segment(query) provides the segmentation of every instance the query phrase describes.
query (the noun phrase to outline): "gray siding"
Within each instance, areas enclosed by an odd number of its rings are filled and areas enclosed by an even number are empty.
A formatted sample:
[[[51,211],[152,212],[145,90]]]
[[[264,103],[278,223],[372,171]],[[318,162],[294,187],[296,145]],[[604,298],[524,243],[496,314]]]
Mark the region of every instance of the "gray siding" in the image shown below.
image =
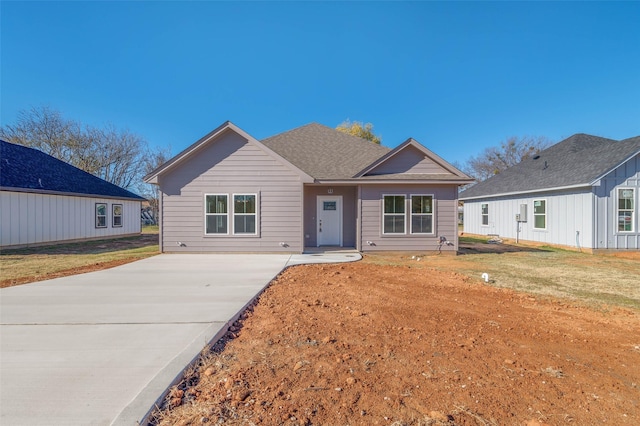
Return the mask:
[[[623,164],[600,180],[594,187],[595,197],[595,248],[600,249],[640,249],[640,222],[639,218],[640,212],[639,202],[640,192],[640,154]],[[618,232],[617,221],[617,189],[621,187],[635,189],[635,207],[633,228],[635,232]]]
[[[0,245],[4,248],[89,239],[107,238],[135,234],[139,234],[141,230],[140,211],[141,205],[140,201],[71,196],[5,191],[0,191]],[[107,203],[107,228],[95,228],[95,203]],[[112,227],[112,204],[123,204],[123,227]]]
[[[305,247],[317,247],[317,222],[316,218],[317,210],[317,196],[321,195],[334,195],[343,197],[343,247],[356,247],[356,219],[357,197],[357,188],[350,186],[306,186],[304,192],[304,225]],[[328,194],[328,188],[332,188],[333,192]]]
[[[361,236],[361,248],[363,252],[370,251],[426,251],[437,250],[440,236],[444,236],[455,245],[453,246],[443,246],[441,251],[457,251],[458,246],[457,217],[457,186],[453,185],[366,185],[361,188],[362,229]],[[434,195],[434,235],[410,235],[408,226],[406,234],[400,235],[382,235],[382,195],[403,195],[408,199],[412,195]],[[410,221],[408,200],[405,221]],[[373,245],[367,244],[369,240]]]
[[[302,184],[299,175],[255,145],[233,131],[228,131],[192,155],[166,174],[160,176],[159,183],[162,194],[162,246],[164,252],[302,252]],[[205,235],[204,194],[258,194],[257,236],[215,235]],[[287,243],[283,248],[279,243]]]
[[[525,204],[527,208],[527,221],[520,223],[519,232],[519,240],[576,247],[593,248],[592,217],[592,195],[588,187],[581,191],[550,192],[533,195],[512,196],[474,200],[468,200],[464,202],[464,232],[473,234],[486,235],[494,234],[504,238],[517,239],[517,223],[514,216],[520,212],[520,205]],[[534,200],[546,199],[546,229],[542,230],[534,229]],[[481,207],[482,203],[488,203],[489,221],[488,225],[482,225],[481,218]]]
[[[421,151],[414,147],[409,146],[398,152],[368,173],[368,175],[401,173],[422,174],[452,174],[446,170],[429,158],[424,155]]]

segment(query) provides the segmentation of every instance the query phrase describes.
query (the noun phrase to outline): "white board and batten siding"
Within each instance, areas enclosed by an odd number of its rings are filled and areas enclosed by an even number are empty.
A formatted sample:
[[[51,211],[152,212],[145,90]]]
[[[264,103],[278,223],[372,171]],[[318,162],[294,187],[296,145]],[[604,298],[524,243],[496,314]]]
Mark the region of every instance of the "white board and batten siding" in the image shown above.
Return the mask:
[[[230,131],[220,135],[214,143],[206,145],[160,178],[160,187],[162,194],[162,251],[167,252],[303,252],[302,223],[302,180],[296,172],[238,134]],[[233,216],[229,215],[229,235],[206,235],[205,230],[205,198],[207,194],[226,194],[231,205],[234,194],[257,194],[257,235],[235,235],[231,232]]]
[[[6,248],[89,239],[95,239],[137,234],[141,233],[140,210],[141,201],[47,194],[28,192],[0,191],[0,246]],[[96,228],[96,203],[107,203],[107,228]],[[112,227],[112,204],[119,204],[123,205],[122,227]]]
[[[533,195],[507,196],[499,198],[491,198],[468,200],[464,202],[464,232],[481,235],[497,235],[504,238],[524,240],[528,241],[574,247],[593,248],[593,233],[591,225],[593,219],[592,196],[589,187],[582,191],[564,192],[550,192]],[[535,200],[546,200],[546,229],[534,229],[534,204]],[[527,220],[519,223],[519,234],[515,215],[520,213],[520,205],[526,205]],[[488,225],[482,225],[482,204],[488,204]]]
[[[408,185],[362,185],[361,190],[361,247],[363,252],[370,251],[433,251],[438,249],[440,236],[445,236],[447,240],[453,242],[453,246],[442,245],[442,251],[456,251],[458,247],[457,228],[457,187],[453,185]],[[434,213],[434,221],[433,234],[410,234],[410,199],[411,195],[433,195]],[[398,235],[383,234],[383,195],[402,195],[406,197],[405,213],[406,233]]]
[[[594,187],[596,220],[595,225],[595,240],[597,249],[610,250],[640,250],[640,154],[624,163],[598,181]],[[618,232],[618,191],[621,188],[634,190],[634,205],[635,213],[633,217],[632,232]]]

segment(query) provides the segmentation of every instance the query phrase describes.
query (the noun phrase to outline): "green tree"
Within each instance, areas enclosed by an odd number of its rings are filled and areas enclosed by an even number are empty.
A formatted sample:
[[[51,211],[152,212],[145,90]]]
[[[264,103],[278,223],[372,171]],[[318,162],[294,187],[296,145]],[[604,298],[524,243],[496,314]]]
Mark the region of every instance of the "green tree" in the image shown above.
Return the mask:
[[[362,138],[368,140],[377,144],[381,144],[382,139],[378,136],[373,133],[373,125],[370,123],[362,124],[364,123],[356,121],[352,122],[347,119],[336,127],[337,130],[348,134]]]

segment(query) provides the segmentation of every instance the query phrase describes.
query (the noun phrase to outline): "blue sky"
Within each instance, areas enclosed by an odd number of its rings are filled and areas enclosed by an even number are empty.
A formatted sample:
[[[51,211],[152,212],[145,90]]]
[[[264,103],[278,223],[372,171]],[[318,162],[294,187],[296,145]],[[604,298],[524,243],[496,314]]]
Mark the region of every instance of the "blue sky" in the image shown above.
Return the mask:
[[[545,136],[556,141],[580,132],[618,139],[640,135],[640,2],[512,2],[18,2],[0,2],[1,35],[0,124],[14,123],[19,110],[47,104],[69,117],[91,125],[113,124],[144,136],[152,145],[169,146],[177,153],[228,119],[259,140],[314,121],[333,127],[346,119],[373,123],[385,146],[394,147],[411,136],[450,162],[461,162],[510,136]]]

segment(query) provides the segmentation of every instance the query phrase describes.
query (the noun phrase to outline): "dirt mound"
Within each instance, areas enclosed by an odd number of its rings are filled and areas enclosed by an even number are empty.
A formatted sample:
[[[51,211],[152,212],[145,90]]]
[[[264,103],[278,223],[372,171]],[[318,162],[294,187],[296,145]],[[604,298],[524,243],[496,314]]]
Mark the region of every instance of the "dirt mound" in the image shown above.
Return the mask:
[[[424,268],[355,263],[340,265],[310,265],[288,269],[263,293],[258,304],[232,329],[224,350],[205,354],[201,367],[168,395],[166,410],[158,416],[161,424],[175,424],[356,425],[479,425],[640,424],[640,319],[635,311],[618,310],[600,311],[558,300],[538,299],[528,295],[475,283],[461,275]]]

